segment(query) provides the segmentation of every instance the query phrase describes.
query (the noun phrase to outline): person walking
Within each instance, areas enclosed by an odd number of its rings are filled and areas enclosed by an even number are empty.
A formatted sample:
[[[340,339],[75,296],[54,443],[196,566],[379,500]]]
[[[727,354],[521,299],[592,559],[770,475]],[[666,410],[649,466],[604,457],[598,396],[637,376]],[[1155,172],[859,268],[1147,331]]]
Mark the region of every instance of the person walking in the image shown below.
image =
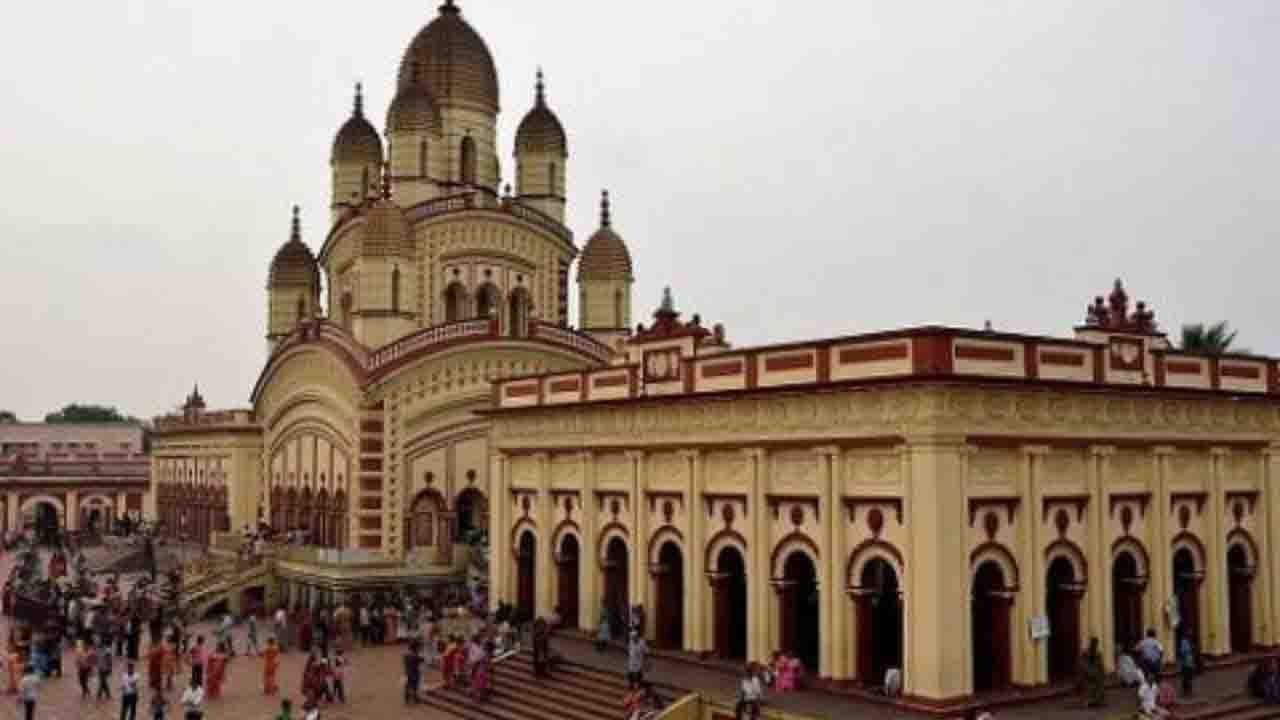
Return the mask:
[[[280,662],[279,657],[280,653],[275,637],[268,639],[266,650],[263,653],[263,685],[264,695],[274,695],[278,690],[276,675]]]
[[[34,720],[40,680],[40,676],[33,665],[27,665],[23,676],[18,688],[18,701],[24,712],[24,720]]]
[[[184,720],[202,720],[203,714],[204,690],[193,674],[188,688],[183,693],[181,700],[184,712]]]
[[[163,671],[165,678],[164,690],[169,691],[174,690],[175,680],[178,672],[179,662],[179,653],[175,639],[162,641],[163,657]]]
[[[746,663],[737,691],[737,702],[735,708],[735,720],[758,720],[764,691],[757,670],[756,663]]]
[[[337,648],[332,668],[334,698],[336,702],[345,704],[346,700],[345,691],[345,675],[347,667],[347,661],[341,648]]]
[[[600,611],[596,636],[595,641],[595,649],[599,652],[605,652],[611,640],[611,631],[608,608],[602,606]]]
[[[287,651],[288,642],[287,638],[288,624],[288,614],[282,604],[277,610],[274,617],[274,633],[279,645],[278,651],[282,652]]]
[[[98,687],[97,700],[111,700],[110,683],[113,667],[113,654],[111,645],[104,642],[97,652]]]
[[[121,720],[137,720],[137,705],[139,693],[139,678],[133,662],[128,662],[125,671],[122,675],[121,682]]]
[[[255,615],[251,613],[247,616],[246,625],[247,632],[246,649],[246,654],[251,654],[256,656],[261,654],[261,649],[259,645],[257,619]]]
[[[198,686],[203,687],[205,673],[206,657],[205,639],[203,635],[199,635],[191,649],[189,655],[189,660],[191,667],[191,677],[193,682]]]
[[[1181,680],[1181,687],[1183,698],[1189,698],[1193,696],[1193,679],[1197,668],[1195,648],[1189,631],[1183,631],[1178,646],[1178,661]]]
[[[1141,663],[1146,674],[1158,677],[1163,659],[1164,649],[1156,637],[1156,629],[1152,628],[1147,631],[1146,636],[1138,643],[1135,649],[1137,656]]]
[[[152,720],[166,720],[167,715],[168,701],[163,691],[157,691],[151,695],[151,714]]]
[[[165,649],[161,643],[153,640],[146,654],[149,690],[153,693],[158,693],[163,690]]]
[[[414,640],[408,647],[403,657],[405,677],[404,699],[406,704],[415,704],[419,703],[418,691],[421,680],[421,672],[422,658],[419,652],[418,642]]]
[[[1086,707],[1092,708],[1105,706],[1105,687],[1106,675],[1099,647],[1099,641],[1097,637],[1093,637],[1082,661],[1083,680],[1082,684],[1086,693]]]
[[[549,639],[550,631],[544,618],[539,618],[534,621],[532,642],[533,648],[533,661],[535,674],[539,676],[546,676],[550,669],[550,654]]]
[[[625,669],[629,689],[636,689],[644,679],[645,673],[649,664],[649,649],[646,642],[636,631],[632,631],[628,645],[626,664]]]
[[[87,700],[91,697],[90,680],[97,665],[97,659],[96,648],[91,644],[85,644],[77,650],[77,673],[83,699]]]
[[[225,644],[218,644],[208,659],[208,672],[206,696],[208,700],[216,700],[221,696],[228,656]]]
[[[292,720],[292,704],[290,699],[286,698],[281,700],[281,711],[275,716],[274,720]]]

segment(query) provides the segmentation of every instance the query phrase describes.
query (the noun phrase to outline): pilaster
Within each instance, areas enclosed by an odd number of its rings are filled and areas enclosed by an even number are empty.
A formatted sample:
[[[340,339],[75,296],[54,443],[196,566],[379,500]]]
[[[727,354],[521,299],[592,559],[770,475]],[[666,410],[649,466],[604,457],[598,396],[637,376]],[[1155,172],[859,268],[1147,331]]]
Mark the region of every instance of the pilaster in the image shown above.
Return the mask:
[[[1014,598],[1015,604],[1013,635],[1015,639],[1014,648],[1022,648],[1024,652],[1019,653],[1021,676],[1015,675],[1013,681],[1036,685],[1048,683],[1048,650],[1046,640],[1031,640],[1027,629],[1033,617],[1046,615],[1045,578],[1041,534],[1042,481],[1044,458],[1052,449],[1042,445],[1029,445],[1022,448],[1022,460],[1019,481],[1019,493],[1026,501],[1027,512],[1022,515],[1023,522],[1018,523],[1019,544],[1017,551],[1022,570],[1019,597]]]
[[[748,474],[750,484],[747,511],[750,518],[751,535],[748,539],[748,553],[750,557],[748,571],[748,633],[747,654],[749,660],[764,661],[773,648],[773,636],[777,623],[771,613],[774,604],[773,591],[771,587],[771,569],[768,564],[769,558],[766,492],[767,494],[767,451],[760,447],[743,450],[750,463]]]
[[[1149,570],[1150,580],[1150,591],[1147,595],[1148,611],[1147,615],[1151,620],[1151,626],[1155,628],[1164,647],[1173,648],[1173,635],[1166,609],[1173,595],[1173,585],[1171,575],[1171,535],[1168,528],[1170,499],[1168,484],[1168,469],[1169,457],[1177,452],[1172,446],[1157,446],[1152,451],[1151,461],[1153,466],[1152,511],[1149,516],[1151,529],[1148,545],[1151,566]]]
[[[631,475],[629,507],[631,512],[631,540],[629,554],[629,579],[630,605],[644,605],[646,624],[642,634],[652,642],[651,629],[654,624],[653,619],[654,609],[647,604],[649,584],[649,565],[647,553],[647,501],[645,495],[645,453],[641,451],[629,451],[626,455],[631,465]]]
[[[506,583],[510,551],[507,539],[510,532],[510,527],[506,517],[511,504],[508,493],[507,469],[509,462],[506,456],[501,454],[494,454],[491,459],[488,496],[490,500],[489,525],[488,530],[490,551],[489,562],[490,610],[496,611],[499,603],[513,600]]]
[[[1259,503],[1259,529],[1264,543],[1260,551],[1258,575],[1265,584],[1267,601],[1263,607],[1265,630],[1263,635],[1267,644],[1273,646],[1280,643],[1280,584],[1280,553],[1275,550],[1280,542],[1280,498],[1280,443],[1270,446],[1263,451],[1263,478]]]
[[[966,496],[963,473],[965,448],[962,436],[925,436],[908,438],[910,468],[905,491],[905,509],[915,532],[904,554],[911,581],[904,594],[906,617],[912,627],[904,636],[905,694],[943,700],[968,695],[972,690],[972,677],[967,668],[972,661],[967,640],[971,621],[969,610],[970,569],[966,543],[957,540],[967,536]]]
[[[67,509],[66,524],[67,530],[72,531],[80,530],[79,490],[72,489],[67,491],[65,500]]]
[[[1230,622],[1228,577],[1225,571],[1226,563],[1225,534],[1223,522],[1225,516],[1223,480],[1231,449],[1215,447],[1210,450],[1211,461],[1207,503],[1204,516],[1205,538],[1205,580],[1201,596],[1206,603],[1206,615],[1209,624],[1200,635],[1205,646],[1202,651],[1208,654],[1223,655],[1230,653]]]
[[[600,579],[599,563],[596,549],[598,515],[595,492],[596,484],[596,467],[594,453],[585,450],[581,455],[583,483],[580,496],[582,541],[580,551],[579,587],[580,592],[579,605],[579,628],[594,630],[599,619],[600,603],[598,586]]]
[[[536,509],[536,520],[539,539],[535,567],[536,612],[538,616],[547,617],[554,608],[554,585],[552,579],[556,570],[554,554],[555,550],[552,546],[552,514],[550,490],[550,471],[549,454],[542,452],[534,455],[537,464],[538,490]]]
[[[1115,447],[1096,445],[1088,448],[1088,484],[1089,504],[1086,554],[1092,559],[1090,576],[1087,580],[1088,628],[1095,628],[1101,644],[1104,666],[1109,673],[1115,670],[1114,612],[1109,612],[1114,594],[1112,586],[1112,559],[1105,541],[1106,533],[1106,520],[1110,509],[1107,478],[1109,459],[1115,452]]]
[[[819,637],[823,640],[820,644],[819,676],[829,678],[844,677],[842,658],[846,650],[847,640],[842,629],[845,613],[840,610],[845,589],[840,566],[843,554],[840,550],[839,494],[836,487],[838,476],[835,465],[840,459],[839,447],[823,446],[813,450],[820,460],[819,484],[822,531],[818,539],[820,548],[819,588],[820,596]]]
[[[696,653],[708,649],[705,633],[707,623],[701,622],[699,613],[704,606],[706,589],[703,579],[704,572],[705,518],[702,507],[703,469],[703,454],[699,451],[684,451],[679,455],[687,464],[687,487],[685,495],[685,511],[686,525],[683,531],[688,539],[684,549],[685,556],[683,589],[685,589],[683,610],[684,626],[682,634],[685,650]]]

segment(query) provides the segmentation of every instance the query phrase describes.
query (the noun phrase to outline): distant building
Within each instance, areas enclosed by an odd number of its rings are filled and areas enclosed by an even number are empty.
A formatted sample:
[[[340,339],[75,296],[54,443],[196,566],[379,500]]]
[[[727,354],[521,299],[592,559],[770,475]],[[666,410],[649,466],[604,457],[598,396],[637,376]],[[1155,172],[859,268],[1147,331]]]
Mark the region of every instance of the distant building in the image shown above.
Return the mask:
[[[69,530],[106,530],[112,517],[141,519],[148,504],[150,463],[146,450],[146,433],[140,425],[121,423],[8,423],[0,425],[0,499],[4,530],[12,530],[31,526],[41,519]]]

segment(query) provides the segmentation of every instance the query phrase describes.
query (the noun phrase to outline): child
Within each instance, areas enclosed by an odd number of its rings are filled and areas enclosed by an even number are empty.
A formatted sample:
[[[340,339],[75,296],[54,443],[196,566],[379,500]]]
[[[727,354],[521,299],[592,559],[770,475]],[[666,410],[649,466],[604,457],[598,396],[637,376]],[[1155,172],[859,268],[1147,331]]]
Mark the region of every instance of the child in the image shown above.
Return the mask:
[[[342,649],[337,649],[332,668],[333,686],[333,694],[336,702],[345,704],[345,691],[344,680],[347,662]]]

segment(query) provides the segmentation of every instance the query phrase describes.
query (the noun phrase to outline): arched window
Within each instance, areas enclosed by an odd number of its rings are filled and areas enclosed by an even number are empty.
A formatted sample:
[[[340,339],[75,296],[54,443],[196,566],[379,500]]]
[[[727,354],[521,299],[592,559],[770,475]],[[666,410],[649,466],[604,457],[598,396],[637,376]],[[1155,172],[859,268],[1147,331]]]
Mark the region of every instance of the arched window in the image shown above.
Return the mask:
[[[392,271],[391,278],[391,308],[393,312],[399,312],[400,308],[400,290],[401,276],[398,266],[394,266]]]
[[[462,139],[460,152],[461,164],[461,181],[466,184],[475,184],[477,173],[477,162],[475,142],[473,138],[468,135]]]
[[[368,167],[367,166],[362,169],[361,190],[360,198],[362,201],[368,197],[369,193],[369,186],[370,180]]]
[[[528,334],[529,292],[523,287],[518,287],[511,291],[509,302],[509,336],[514,337],[522,337]]]
[[[465,288],[460,282],[454,282],[448,286],[445,292],[445,322],[456,322],[464,319],[467,300],[467,293]]]
[[[478,289],[476,298],[477,306],[477,317],[483,319],[487,319],[496,314],[498,309],[499,297],[499,293],[496,287],[491,283],[486,283]]]
[[[419,176],[422,178],[428,178],[428,142],[425,137],[421,141],[419,151]]]
[[[556,163],[551,162],[548,169],[548,194],[553,195],[557,195],[557,168]]]

